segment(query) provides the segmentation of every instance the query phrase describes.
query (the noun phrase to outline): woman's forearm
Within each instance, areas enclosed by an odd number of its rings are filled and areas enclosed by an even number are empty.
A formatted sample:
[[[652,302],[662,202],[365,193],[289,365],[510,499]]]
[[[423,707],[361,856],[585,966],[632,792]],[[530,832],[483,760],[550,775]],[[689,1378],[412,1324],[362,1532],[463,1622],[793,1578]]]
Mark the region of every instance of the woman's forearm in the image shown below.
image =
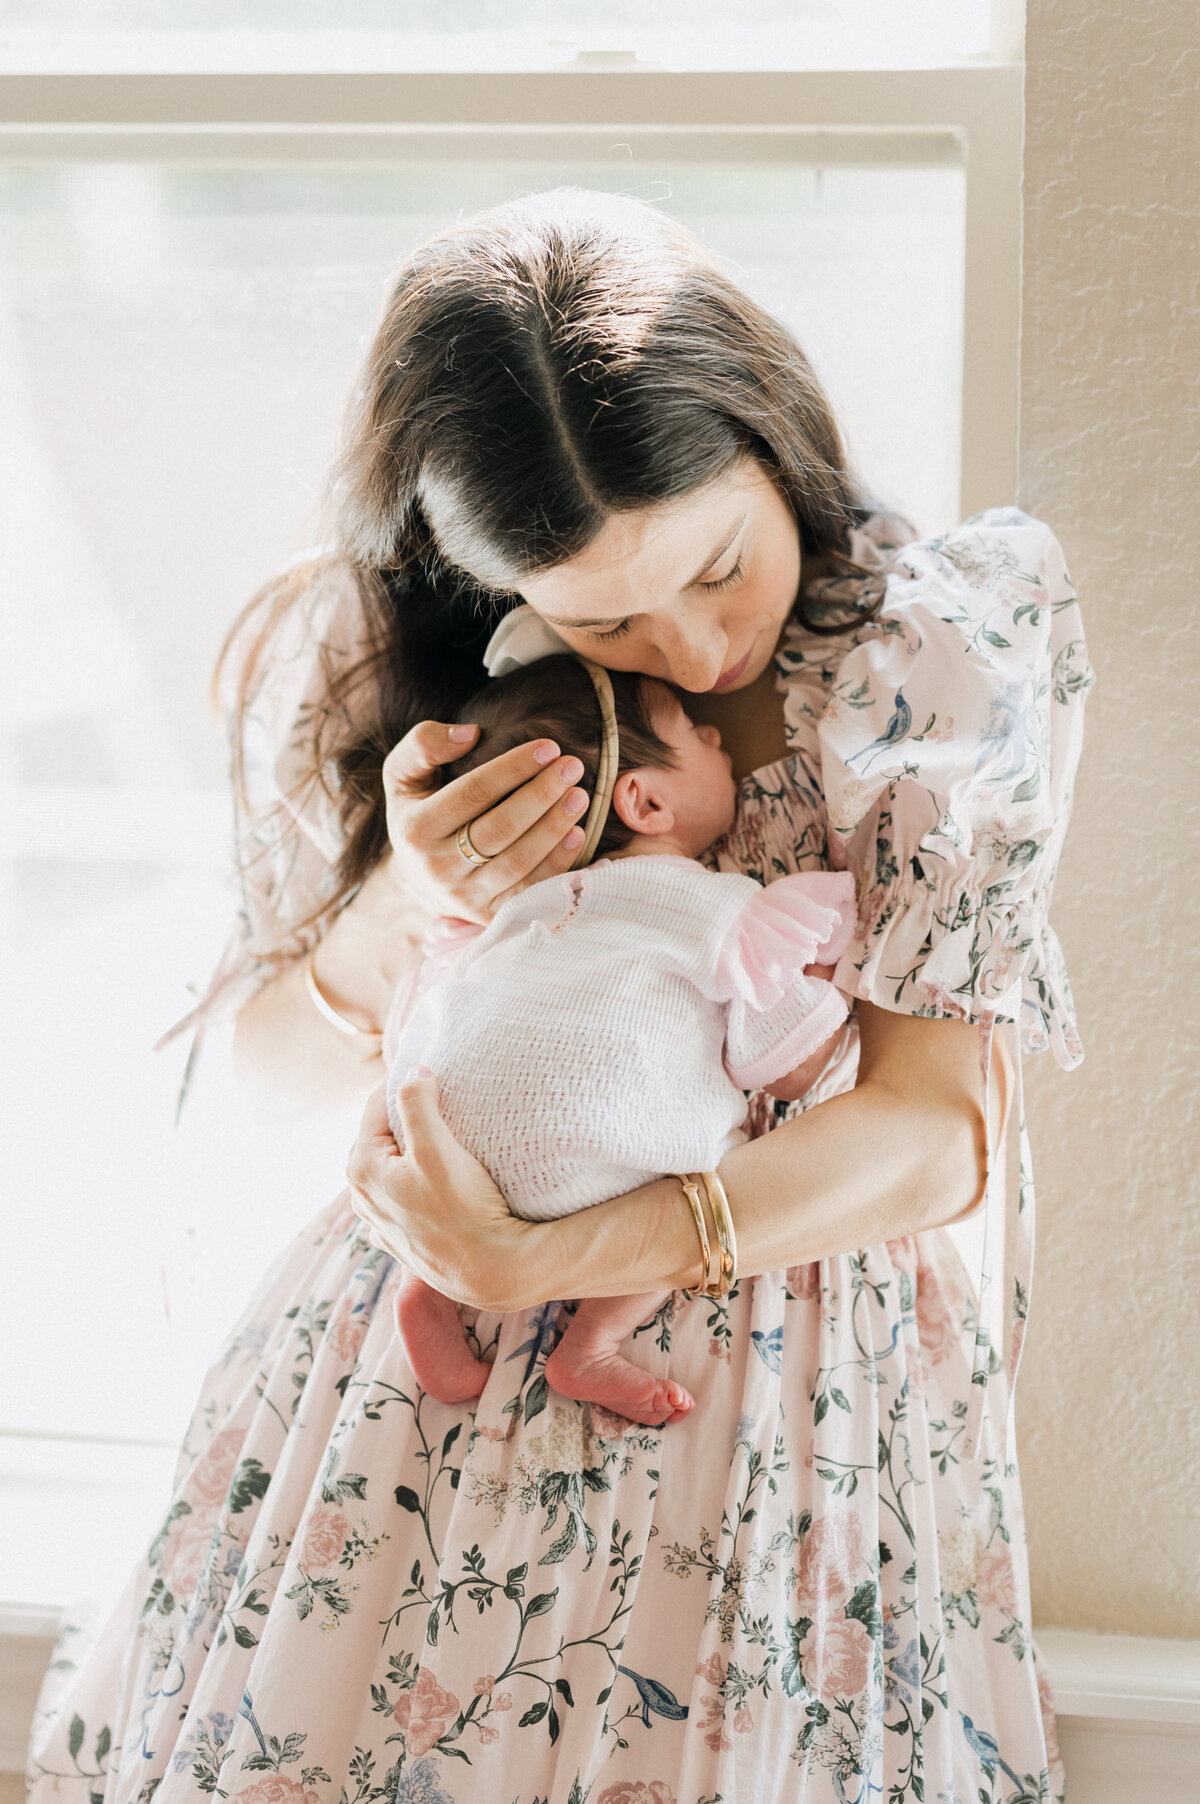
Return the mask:
[[[303,961],[295,961],[262,989],[242,1011],[235,1026],[233,1058],[240,1089],[255,1115],[280,1122],[317,1110],[336,1110],[362,1098],[383,1076],[380,1058],[364,1056],[362,1044],[341,1033],[317,1012],[306,986]],[[416,963],[420,924],[408,917],[379,867],[317,945],[313,969],[322,993],[336,1010],[366,1032],[380,1031],[397,984]]]
[[[919,1232],[969,1214],[982,1195],[985,1150],[976,1030],[963,1024],[887,1016],[865,1006],[861,1009],[862,1053],[858,1086],[728,1154],[720,1166],[737,1232],[739,1272],[749,1276]],[[695,1225],[677,1179],[670,1178],[558,1221],[539,1225],[528,1235],[516,1268],[510,1275],[513,1308],[559,1296],[630,1294],[694,1285],[700,1273]],[[1003,1096],[1001,1071],[993,1091],[994,1127],[1001,1121]]]

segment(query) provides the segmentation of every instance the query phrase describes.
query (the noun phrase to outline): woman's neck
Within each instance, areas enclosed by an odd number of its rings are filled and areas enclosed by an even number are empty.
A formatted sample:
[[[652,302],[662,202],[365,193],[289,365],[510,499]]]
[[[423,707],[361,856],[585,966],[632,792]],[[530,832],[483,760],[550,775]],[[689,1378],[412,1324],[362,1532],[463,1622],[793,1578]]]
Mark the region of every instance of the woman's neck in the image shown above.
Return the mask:
[[[786,756],[788,748],[784,728],[783,698],[776,685],[776,667],[773,656],[760,675],[750,684],[727,693],[713,692],[684,696],[684,705],[689,716],[699,724],[715,725],[721,733],[723,745],[732,758],[734,776],[739,779]]]

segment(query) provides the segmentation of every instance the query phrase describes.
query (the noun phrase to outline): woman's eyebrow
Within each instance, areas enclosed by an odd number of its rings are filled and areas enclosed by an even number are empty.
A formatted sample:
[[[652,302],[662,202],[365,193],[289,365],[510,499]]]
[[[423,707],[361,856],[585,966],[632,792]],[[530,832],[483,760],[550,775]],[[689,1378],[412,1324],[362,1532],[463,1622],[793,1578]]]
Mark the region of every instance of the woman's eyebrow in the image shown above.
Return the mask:
[[[613,617],[578,620],[562,618],[543,613],[543,618],[552,625],[576,629],[580,628],[611,627],[626,619],[626,615]],[[720,547],[715,550],[702,564],[694,577],[684,586],[689,587],[699,580],[729,549],[745,524],[746,516],[742,516]]]

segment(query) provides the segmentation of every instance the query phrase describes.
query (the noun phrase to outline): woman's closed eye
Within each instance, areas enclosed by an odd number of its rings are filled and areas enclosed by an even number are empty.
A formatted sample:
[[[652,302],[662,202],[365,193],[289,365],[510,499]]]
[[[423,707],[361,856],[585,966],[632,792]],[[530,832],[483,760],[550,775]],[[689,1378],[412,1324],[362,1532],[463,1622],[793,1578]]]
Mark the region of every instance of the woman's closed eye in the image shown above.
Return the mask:
[[[631,622],[627,617],[612,628],[600,631],[591,628],[590,636],[599,641],[609,641],[614,640],[622,636],[630,630]]]
[[[744,573],[744,564],[740,555],[733,567],[725,576],[718,579],[699,582],[698,586],[711,592],[718,592],[734,586],[741,578]]]

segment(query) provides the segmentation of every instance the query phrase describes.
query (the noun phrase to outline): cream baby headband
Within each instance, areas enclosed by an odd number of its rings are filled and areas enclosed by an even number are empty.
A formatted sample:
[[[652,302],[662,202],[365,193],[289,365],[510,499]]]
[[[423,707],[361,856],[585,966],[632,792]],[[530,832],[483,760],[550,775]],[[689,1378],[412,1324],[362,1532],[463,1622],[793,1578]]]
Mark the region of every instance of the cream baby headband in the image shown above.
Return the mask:
[[[587,671],[593,683],[601,712],[602,734],[595,787],[584,828],[585,838],[570,868],[579,870],[590,863],[607,823],[619,767],[619,743],[613,688],[608,671],[580,653],[572,653]],[[490,677],[502,676],[548,656],[572,652],[564,640],[532,607],[525,603],[507,614],[484,649],[483,662]]]

